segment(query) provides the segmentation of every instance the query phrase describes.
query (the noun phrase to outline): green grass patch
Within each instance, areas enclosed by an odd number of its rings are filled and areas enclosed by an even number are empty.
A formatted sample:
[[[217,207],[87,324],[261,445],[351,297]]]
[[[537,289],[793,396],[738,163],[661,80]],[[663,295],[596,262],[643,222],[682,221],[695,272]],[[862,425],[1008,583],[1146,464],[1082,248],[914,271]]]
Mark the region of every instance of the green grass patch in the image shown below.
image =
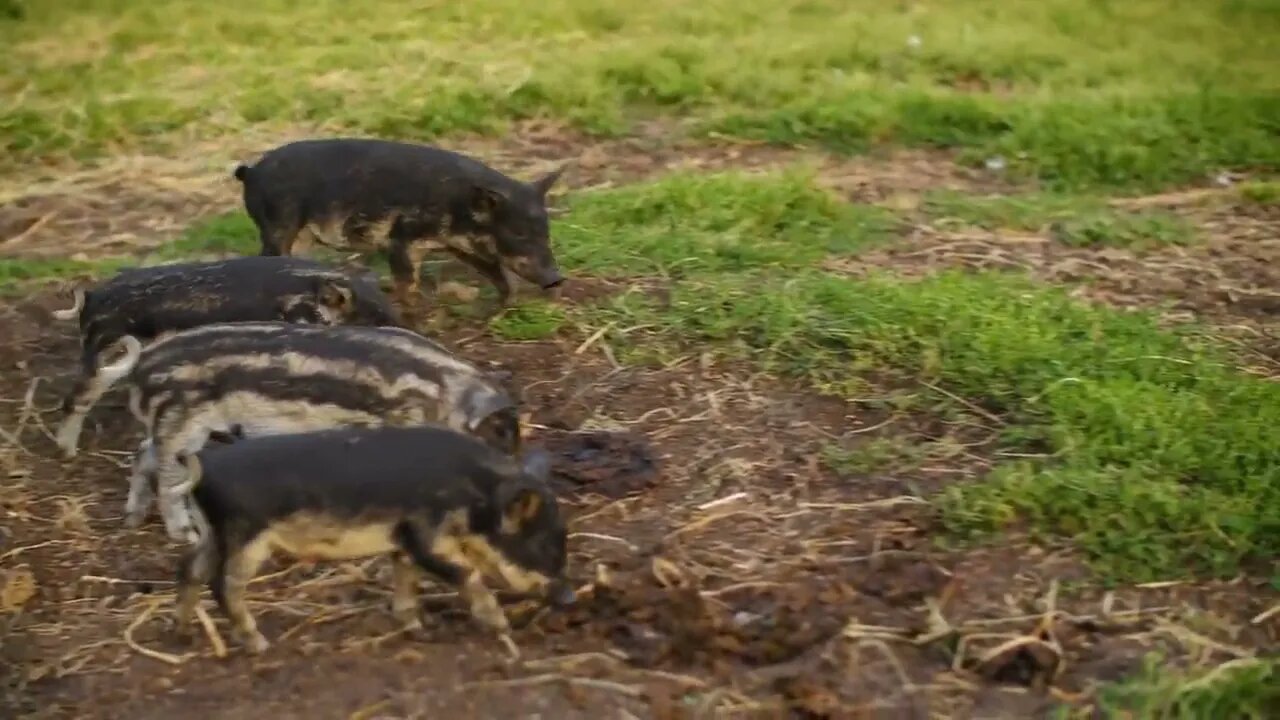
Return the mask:
[[[534,4],[495,0],[456,3],[241,0],[203,4],[180,0],[79,0],[27,4],[23,19],[0,23],[0,40],[7,49],[0,94],[22,100],[0,106],[0,140],[15,170],[33,159],[62,156],[88,157],[122,150],[179,148],[193,138],[236,137],[253,125],[272,130],[321,126],[327,131],[432,140],[467,131],[499,132],[515,120],[549,116],[595,133],[623,133],[638,116],[666,115],[698,118],[704,127],[778,141],[815,141],[837,149],[860,149],[877,142],[964,148],[974,157],[1000,152],[1018,172],[1061,186],[1151,186],[1200,178],[1225,166],[1278,167],[1276,60],[1268,40],[1280,31],[1280,14],[1274,3],[1177,0],[1054,0],[1012,4],[998,0],[939,0],[926,4],[852,4],[835,0],[715,0],[700,3],[557,0]]]
[[[985,482],[954,486],[939,499],[947,526],[962,536],[982,537],[1014,522],[1028,523],[1036,533],[1075,538],[1103,572],[1116,577],[1163,578],[1194,572],[1224,575],[1280,554],[1280,521],[1271,510],[1280,502],[1280,445],[1273,440],[1280,419],[1280,385],[1236,374],[1211,350],[1159,328],[1152,317],[1077,304],[1064,293],[1004,275],[949,273],[915,283],[882,276],[857,281],[813,271],[780,276],[747,274],[721,278],[701,277],[676,284],[666,305],[642,295],[624,295],[598,310],[599,320],[616,320],[621,327],[644,325],[658,330],[659,339],[747,356],[773,370],[802,375],[819,387],[838,392],[856,387],[857,379],[870,369],[937,384],[1007,418],[1006,446],[1045,452],[1043,461],[1003,465]],[[660,344],[616,337],[615,346]]]
[[[160,246],[153,254],[155,258],[169,261],[189,259],[195,256],[218,255],[257,255],[259,250],[258,232],[252,221],[245,213],[236,211],[212,217],[194,225],[173,242]]]
[[[527,300],[519,305],[514,306],[490,321],[489,326],[499,337],[509,340],[534,340],[546,338],[556,333],[566,322],[566,314],[563,308],[556,304],[543,300]]]
[[[938,192],[929,194],[924,203],[924,212],[941,221],[953,221],[989,229],[1006,229],[1031,232],[1046,232],[1057,241],[1074,247],[1125,247],[1137,249],[1190,244],[1196,237],[1194,226],[1181,216],[1165,210],[1129,211],[1113,208],[1100,197],[1057,194],[1033,194],[998,196],[974,196],[953,192]]]
[[[1165,666],[1157,655],[1146,657],[1140,672],[1125,681],[1102,689],[1098,705],[1103,717],[1130,718],[1137,720],[1199,720],[1211,718],[1231,718],[1235,720],[1265,720],[1273,717],[1280,706],[1280,661],[1274,658],[1237,660],[1209,669],[1181,671]]]
[[[214,217],[195,224],[170,243],[163,244],[152,251],[137,257],[121,256],[82,260],[63,258],[22,257],[0,258],[0,289],[10,289],[21,284],[79,276],[99,278],[132,266],[189,260],[199,257],[257,254],[257,232],[248,216],[238,211]]]
[[[712,124],[715,129],[748,137],[788,143],[816,140],[834,148],[854,151],[885,142],[961,149],[962,157],[974,163],[997,156],[1004,159],[1010,177],[1036,179],[1054,191],[1079,191],[1091,188],[1151,190],[1174,184],[1203,181],[1217,169],[1228,167],[1270,169],[1280,167],[1280,145],[1276,141],[1280,97],[1272,90],[1229,92],[1208,87],[1178,92],[1150,89],[1118,97],[1100,93],[1056,93],[1025,97],[987,97],[945,90],[913,94],[898,90],[855,91],[810,97],[771,109],[728,115]]]
[[[574,270],[679,276],[702,272],[738,272],[765,267],[798,268],[809,266],[827,256],[853,254],[891,236],[899,221],[888,211],[874,206],[849,204],[814,186],[811,175],[798,169],[780,173],[753,175],[737,172],[713,174],[678,173],[647,183],[569,196],[570,213],[553,226],[553,241],[560,261]]]
[[[1255,205],[1270,207],[1280,207],[1280,181],[1269,180],[1271,181],[1252,181],[1244,183],[1238,186],[1237,191],[1241,199]]]
[[[34,281],[51,280],[87,275],[96,275],[123,267],[127,264],[128,260],[115,258],[92,261],[73,260],[67,258],[20,257],[16,258],[0,258],[0,290],[8,290],[21,284]]]
[[[840,444],[830,444],[823,447],[821,457],[825,465],[842,477],[856,477],[881,472],[886,472],[908,466],[917,465],[925,455],[925,448],[901,438],[886,437],[869,440],[852,446]]]

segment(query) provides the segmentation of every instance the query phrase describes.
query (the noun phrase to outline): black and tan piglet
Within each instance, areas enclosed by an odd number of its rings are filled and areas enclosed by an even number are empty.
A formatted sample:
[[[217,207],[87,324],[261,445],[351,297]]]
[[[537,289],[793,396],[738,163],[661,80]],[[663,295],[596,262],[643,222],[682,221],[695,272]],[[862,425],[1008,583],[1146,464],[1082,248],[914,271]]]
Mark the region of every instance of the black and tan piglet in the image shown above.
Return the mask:
[[[130,409],[147,431],[135,459],[125,511],[126,526],[140,526],[152,502],[152,478],[159,489],[159,506],[169,536],[175,540],[191,540],[189,520],[182,511],[181,499],[168,490],[180,483],[182,472],[176,461],[178,454],[198,452],[217,433],[247,438],[351,426],[407,426],[436,423],[474,435],[502,451],[515,454],[520,446],[520,430],[516,403],[496,376],[453,354],[443,346],[406,328],[304,325],[278,321],[208,325],[170,335],[144,348],[135,340],[126,336]]]
[[[437,425],[406,428],[349,428],[239,440],[179,458],[188,474],[180,487],[197,527],[198,539],[178,564],[178,627],[187,632],[203,585],[207,584],[247,651],[258,654],[269,646],[249,612],[244,590],[263,562],[275,553],[307,560],[347,560],[387,555],[393,562],[392,613],[407,628],[421,627],[415,587],[423,571],[457,587],[475,619],[509,640],[509,622],[484,580],[504,582],[517,592],[539,595],[558,607],[575,602],[574,592],[566,577],[566,529],[556,499],[546,483],[550,463],[544,451],[534,450],[518,460],[471,437]]]
[[[146,343],[174,332],[215,323],[276,320],[316,324],[399,325],[399,316],[373,276],[348,272],[304,258],[250,256],[214,261],[186,262],[126,269],[94,288],[74,290],[74,307],[53,312],[57,320],[78,320],[81,346],[80,374],[63,403],[65,417],[55,439],[66,456],[75,456],[84,420],[91,409],[122,375],[120,365],[99,366],[100,357],[128,335]]]
[[[433,146],[368,138],[333,138],[296,141],[269,150],[253,166],[239,165],[233,175],[242,183],[244,207],[259,229],[262,255],[288,255],[312,241],[335,248],[368,254],[385,249],[400,300],[411,304],[418,296],[420,266],[427,252],[446,251],[476,270],[495,287],[504,306],[511,299],[511,274],[547,290],[562,284],[563,278],[551,249],[546,195],[563,171],[563,167],[531,182],[516,180],[471,157]]]

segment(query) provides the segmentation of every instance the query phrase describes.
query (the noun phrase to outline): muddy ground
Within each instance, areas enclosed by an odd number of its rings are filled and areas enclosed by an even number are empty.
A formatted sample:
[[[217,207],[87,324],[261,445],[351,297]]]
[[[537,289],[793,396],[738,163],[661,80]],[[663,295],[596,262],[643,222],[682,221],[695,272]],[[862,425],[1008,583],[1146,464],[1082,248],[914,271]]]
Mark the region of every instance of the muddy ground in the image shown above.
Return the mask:
[[[503,344],[463,327],[442,333],[471,357],[510,368],[530,418],[531,438],[555,452],[557,485],[570,515],[572,573],[583,590],[580,606],[560,613],[513,605],[521,656],[516,662],[471,622],[446,587],[425,588],[425,629],[415,637],[397,633],[388,611],[389,569],[384,560],[324,566],[275,565],[251,586],[254,612],[275,646],[259,659],[243,656],[207,595],[204,602],[229,648],[221,659],[205,634],[186,644],[172,636],[171,591],[174,551],[154,522],[135,532],[121,527],[126,457],[139,438],[117,391],[94,414],[76,460],[59,461],[49,434],[75,358],[75,338],[46,314],[66,299],[48,292],[9,306],[0,320],[1,425],[5,430],[1,563],[6,575],[3,652],[4,715],[41,718],[296,717],[792,717],[1030,717],[1133,669],[1144,651],[1160,648],[1177,656],[1275,644],[1276,628],[1248,622],[1267,608],[1268,597],[1244,583],[1098,590],[1081,581],[1088,575],[1069,550],[1035,549],[1016,537],[981,551],[941,552],[931,547],[932,518],[918,494],[984,469],[984,417],[964,417],[952,423],[902,417],[891,423],[925,440],[957,442],[970,449],[949,462],[890,477],[839,477],[817,460],[824,442],[876,437],[889,419],[731,367],[704,367],[693,361],[665,369],[618,368],[572,339]]]
[[[389,610],[390,577],[387,562],[268,566],[251,586],[252,609],[274,646],[261,658],[244,657],[207,593],[204,602],[227,649],[222,658],[208,633],[184,643],[172,635],[171,591],[176,547],[165,540],[157,518],[135,532],[121,527],[127,461],[140,436],[117,390],[91,416],[76,460],[59,460],[51,436],[77,353],[72,329],[49,318],[68,299],[45,287],[0,306],[0,717],[61,718],[245,718],[646,718],[757,717],[1028,718],[1062,702],[1089,707],[1095,687],[1133,673],[1145,652],[1162,651],[1176,663],[1217,663],[1280,643],[1280,616],[1259,622],[1278,594],[1245,581],[1099,588],[1069,547],[1035,547],[1013,531],[983,550],[942,551],[926,496],[946,484],[978,477],[994,464],[997,419],[984,412],[953,417],[900,414],[823,397],[741,366],[705,363],[695,354],[666,368],[618,367],[601,341],[587,347],[577,335],[535,342],[500,342],[471,322],[447,321],[432,330],[468,357],[510,368],[527,415],[531,443],[545,444],[555,455],[555,486],[570,517],[571,572],[581,589],[579,606],[564,612],[510,605],[521,655],[516,661],[471,621],[448,588],[424,584],[424,630],[412,636],[396,632]],[[1021,266],[1047,281],[1072,284],[1089,298],[1122,306],[1166,304],[1171,313],[1205,318],[1239,341],[1244,369],[1274,377],[1280,367],[1273,300],[1280,276],[1277,218],[1191,208],[1203,226],[1223,223],[1201,246],[1140,257],[1121,251],[1062,250],[1042,240],[996,233],[962,235],[921,224],[890,247],[833,270],[859,274],[872,265],[908,274],[955,266]],[[112,253],[151,247],[194,218],[235,205],[225,179],[198,163],[162,173],[139,158],[133,194],[117,192],[121,166],[32,183],[30,194],[0,197],[8,251]],[[796,156],[750,145],[689,152],[640,137],[616,145],[528,132],[483,154],[533,172],[565,147],[585,147],[570,187],[632,180],[677,167],[767,166],[796,160]],[[933,186],[998,192],[1001,183],[919,153],[828,165],[821,179],[848,198],[902,205]],[[821,461],[824,445],[854,446],[881,438],[907,439],[922,446],[928,461],[903,469],[841,475]],[[599,280],[570,288],[568,302],[623,290]]]

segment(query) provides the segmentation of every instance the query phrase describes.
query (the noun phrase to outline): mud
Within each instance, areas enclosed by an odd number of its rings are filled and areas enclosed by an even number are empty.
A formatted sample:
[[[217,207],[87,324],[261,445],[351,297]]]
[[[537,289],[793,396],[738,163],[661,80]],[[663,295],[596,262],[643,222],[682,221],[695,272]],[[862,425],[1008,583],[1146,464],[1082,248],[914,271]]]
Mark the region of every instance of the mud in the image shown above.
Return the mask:
[[[540,435],[541,444],[553,455],[551,483],[556,492],[567,495],[592,494],[615,499],[641,492],[656,485],[661,477],[659,463],[649,442],[639,434],[602,431],[583,431],[573,432],[549,430]]]

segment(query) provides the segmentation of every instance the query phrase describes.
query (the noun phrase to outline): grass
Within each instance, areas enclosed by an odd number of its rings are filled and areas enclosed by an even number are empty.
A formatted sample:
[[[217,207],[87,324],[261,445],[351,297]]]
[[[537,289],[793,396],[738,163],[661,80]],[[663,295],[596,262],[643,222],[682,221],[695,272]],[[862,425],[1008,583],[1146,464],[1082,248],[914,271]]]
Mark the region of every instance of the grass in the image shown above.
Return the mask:
[[[129,266],[193,259],[197,257],[256,254],[257,233],[248,217],[242,213],[233,213],[213,218],[193,226],[176,239],[140,257],[126,256],[101,257],[89,259],[75,259],[55,257],[0,257],[0,293],[10,292],[32,281],[72,278],[101,278]]]
[[[1031,176],[1057,188],[1106,187],[1146,188],[1198,180],[1225,167],[1279,168],[1277,62],[1267,40],[1280,30],[1280,9],[1262,0],[1201,3],[1190,0],[1055,0],[1013,4],[996,0],[950,0],[876,7],[825,0],[711,0],[703,3],[558,0],[532,4],[503,0],[428,4],[399,0],[365,3],[228,0],[224,2],[78,0],[27,4],[23,16],[0,21],[0,40],[8,48],[0,93],[15,100],[0,106],[0,136],[12,170],[37,159],[96,156],[122,149],[177,150],[192,140],[298,128],[433,140],[466,131],[497,132],[524,118],[547,117],[596,133],[623,133],[641,116],[693,117],[700,129],[781,142],[815,142],[840,150],[861,150],[878,143],[957,148],[972,159],[1002,154],[1013,174]]]
[[[1182,672],[1161,665],[1160,658],[1148,655],[1139,674],[1121,683],[1103,689],[1098,707],[1106,717],[1140,718],[1146,720],[1199,720],[1203,718],[1231,718],[1241,720],[1262,720],[1273,717],[1280,704],[1280,661],[1273,659],[1231,661],[1210,670]]]
[[[871,474],[889,472],[907,466],[917,464],[924,453],[923,448],[897,438],[877,438],[849,447],[839,444],[829,444],[822,449],[822,461],[842,478],[864,476]]]
[[[520,305],[513,307],[490,321],[490,329],[501,338],[514,341],[543,339],[556,333],[566,322],[566,314],[562,307],[543,300],[528,300]]]
[[[1259,206],[1274,207],[1280,207],[1280,181],[1255,181],[1241,184],[1238,188],[1238,193],[1243,200]]]
[[[1008,229],[1027,232],[1046,231],[1057,241],[1073,247],[1127,247],[1137,249],[1149,249],[1160,246],[1189,244],[1195,240],[1195,230],[1187,220],[1171,212],[1163,210],[1126,211],[1113,208],[1101,197],[1050,193],[978,197],[944,191],[930,194],[925,203],[925,212],[938,220],[994,229]]]
[[[600,192],[579,194],[570,198],[570,213],[555,229],[561,260],[579,271],[614,273],[621,272],[678,277],[693,273],[729,273],[765,267],[792,269],[807,267],[830,255],[851,255],[890,238],[899,221],[889,211],[871,206],[850,205],[815,187],[811,173],[799,168],[778,174],[753,175],[737,172],[710,174],[679,173],[651,182]]]

